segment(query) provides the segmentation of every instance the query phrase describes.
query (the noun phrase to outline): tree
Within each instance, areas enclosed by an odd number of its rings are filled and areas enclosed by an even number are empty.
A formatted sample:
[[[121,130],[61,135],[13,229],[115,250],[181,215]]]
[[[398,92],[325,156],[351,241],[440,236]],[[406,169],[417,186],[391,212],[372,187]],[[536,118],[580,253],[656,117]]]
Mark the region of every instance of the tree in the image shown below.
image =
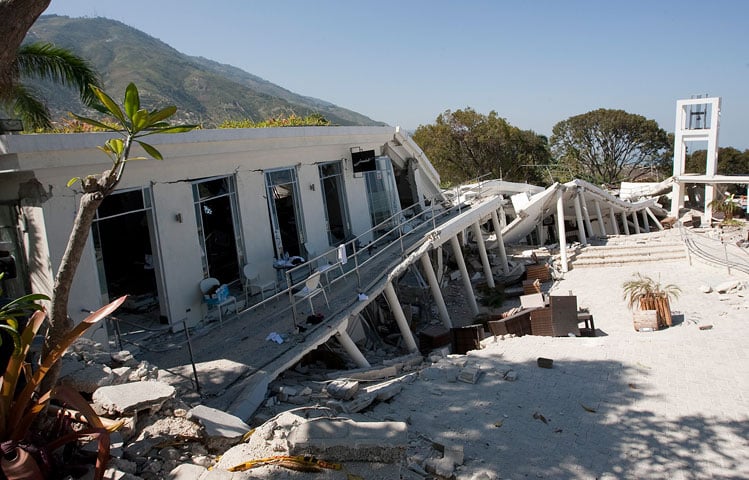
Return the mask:
[[[98,148],[110,157],[113,167],[99,174],[73,178],[67,186],[80,182],[82,189],[82,194],[70,236],[55,279],[50,316],[50,328],[45,341],[45,352],[50,351],[72,329],[72,323],[67,314],[69,295],[75,273],[85,246],[96,210],[102,202],[117,186],[122,176],[127,162],[135,160],[142,160],[146,157],[131,157],[130,152],[134,141],[151,157],[158,160],[164,159],[156,148],[138,139],[149,135],[186,132],[194,129],[195,125],[179,125],[173,126],[166,122],[177,110],[175,106],[169,106],[162,109],[150,111],[141,108],[138,90],[131,82],[126,89],[122,108],[114,100],[98,87],[91,86],[94,93],[102,105],[93,105],[96,110],[113,118],[114,126],[89,118],[73,115],[78,120],[104,130],[118,134],[120,138],[112,138]],[[56,375],[50,375],[50,382],[56,380]]]
[[[0,101],[10,96],[13,85],[18,81],[16,55],[29,29],[36,20],[49,5],[51,0],[0,0],[0,38],[3,44],[0,50],[0,96]]]
[[[599,184],[608,184],[617,183],[623,180],[634,180],[646,174],[663,161],[662,152],[669,148],[668,135],[654,120],[649,120],[642,116],[628,113],[622,110],[599,109],[587,113],[575,116],[558,123],[553,127],[552,136],[550,140],[552,152],[559,164],[568,167],[575,176]]]
[[[536,182],[540,181],[540,169],[528,166],[549,164],[550,157],[546,138],[532,131],[520,129],[511,125],[494,111],[489,112],[489,116],[480,114],[470,108],[453,112],[448,110],[438,116],[434,125],[419,125],[412,138],[428,156],[444,181],[454,183],[469,181],[488,174],[493,178],[502,178],[506,180]]]
[[[21,79],[34,77],[41,79],[48,79],[77,89],[83,102],[89,106],[97,99],[88,85],[100,86],[98,75],[92,66],[86,60],[63,48],[47,43],[34,43],[21,46],[17,51],[15,71],[17,76],[7,95],[0,96],[0,106],[20,117],[23,121],[26,129],[42,129],[51,127],[49,112],[45,104],[32,89],[22,83]]]

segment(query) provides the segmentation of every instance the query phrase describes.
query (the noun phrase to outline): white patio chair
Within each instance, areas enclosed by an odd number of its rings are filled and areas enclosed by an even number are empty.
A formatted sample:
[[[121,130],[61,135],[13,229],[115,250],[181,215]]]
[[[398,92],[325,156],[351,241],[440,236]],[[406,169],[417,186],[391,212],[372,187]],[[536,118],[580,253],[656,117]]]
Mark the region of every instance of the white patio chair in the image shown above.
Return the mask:
[[[265,300],[265,292],[271,291],[272,292],[271,296],[276,293],[277,289],[276,281],[273,280],[261,281],[258,275],[249,264],[243,267],[243,274],[245,278],[244,286],[245,298],[245,306],[249,305],[249,297],[259,294],[261,295],[262,300]]]
[[[294,293],[294,297],[300,300],[308,299],[311,313],[315,314],[312,299],[318,294],[322,293],[326,301],[326,305],[330,308],[326,292],[320,283],[320,272],[315,271],[311,276],[306,279],[304,287],[298,292]]]

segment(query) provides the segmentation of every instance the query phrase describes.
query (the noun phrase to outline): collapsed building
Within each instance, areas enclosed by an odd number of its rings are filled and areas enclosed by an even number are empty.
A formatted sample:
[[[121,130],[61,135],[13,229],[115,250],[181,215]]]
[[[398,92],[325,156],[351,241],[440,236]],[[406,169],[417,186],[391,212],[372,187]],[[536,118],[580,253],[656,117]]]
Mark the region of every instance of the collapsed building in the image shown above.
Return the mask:
[[[167,160],[131,163],[119,187],[99,208],[71,294],[70,315],[76,320],[122,294],[130,295],[124,311],[142,333],[146,324],[152,332],[136,342],[116,320],[93,333],[95,339],[116,349],[136,349],[194,395],[194,400],[247,420],[266,401],[274,378],[305,363],[322,347],[335,343],[346,358],[339,367],[366,371],[384,359],[387,373],[412,362],[430,348],[418,329],[435,322],[447,330],[457,327],[443,289],[448,278],[459,281],[461,296],[473,318],[480,315],[481,290],[517,280],[524,266],[509,249],[547,246],[553,273],[569,270],[576,249],[597,239],[666,229],[668,212],[656,200],[677,182],[717,183],[723,177],[676,176],[626,200],[582,179],[542,187],[493,179],[442,191],[438,174],[414,141],[397,127],[306,127],[238,130],[201,130],[174,136],[155,137],[153,142]],[[108,138],[106,134],[0,135],[0,246],[15,262],[16,277],[3,279],[4,292],[16,296],[29,292],[48,293],[71,228],[80,193],[66,187],[70,178],[107,169],[107,159],[95,148]],[[384,322],[390,328],[376,333],[391,340],[373,350],[364,347]],[[203,291],[199,286],[208,278],[227,288],[223,294]],[[378,323],[366,317],[384,310],[389,321]]]

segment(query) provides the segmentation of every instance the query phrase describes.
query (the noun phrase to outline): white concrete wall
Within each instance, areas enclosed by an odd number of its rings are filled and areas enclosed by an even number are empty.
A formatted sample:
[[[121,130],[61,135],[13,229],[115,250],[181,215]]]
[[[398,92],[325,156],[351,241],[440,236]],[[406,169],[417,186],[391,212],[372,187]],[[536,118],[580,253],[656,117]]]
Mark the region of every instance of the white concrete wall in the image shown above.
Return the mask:
[[[148,137],[148,141],[160,150],[166,160],[133,161],[128,164],[119,189],[147,186],[152,187],[154,217],[160,243],[160,255],[166,292],[160,300],[166,303],[168,316],[173,323],[185,319],[190,326],[200,320],[204,309],[198,287],[202,274],[201,254],[193,203],[191,182],[202,178],[235,175],[246,261],[255,265],[262,277],[275,277],[272,265],[274,253],[263,170],[296,166],[307,242],[318,255],[329,248],[326,229],[324,208],[317,164],[343,159],[343,174],[352,229],[355,236],[371,228],[364,177],[354,178],[350,158],[351,148],[373,149],[379,154],[384,144],[393,138],[395,129],[388,127],[301,127],[297,128],[201,130],[183,134]],[[42,205],[52,268],[57,269],[72,226],[79,196],[65,185],[71,177],[104,171],[110,166],[109,159],[96,148],[110,138],[109,134],[85,134],[0,136],[0,184],[3,188],[3,198],[15,198],[19,178],[36,177],[46,190],[50,188],[53,196]],[[84,317],[80,309],[95,309],[102,304],[93,246],[89,240],[71,292],[70,314],[77,320]],[[136,147],[132,154],[143,154]],[[175,219],[178,212],[182,219],[181,223]]]

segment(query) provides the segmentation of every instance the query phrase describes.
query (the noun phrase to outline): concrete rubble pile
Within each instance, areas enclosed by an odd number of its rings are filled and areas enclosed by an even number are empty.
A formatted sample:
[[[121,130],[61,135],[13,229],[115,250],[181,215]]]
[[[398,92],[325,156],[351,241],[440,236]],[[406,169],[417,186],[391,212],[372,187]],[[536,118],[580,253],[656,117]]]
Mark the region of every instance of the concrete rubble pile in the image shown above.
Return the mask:
[[[109,353],[99,344],[81,338],[64,357],[61,382],[73,387],[91,399],[91,405],[108,426],[122,421],[123,426],[111,434],[111,458],[105,478],[132,480],[142,479],[283,478],[291,471],[271,461],[243,472],[239,467],[249,461],[310,455],[340,467],[348,475],[367,474],[366,478],[475,478],[456,476],[464,462],[462,445],[436,442],[413,430],[407,412],[401,415],[392,411],[386,404],[411,383],[440,381],[474,383],[480,381],[482,369],[469,363],[465,355],[448,355],[448,348],[435,351],[426,360],[418,353],[384,361],[381,365],[365,369],[335,371],[307,366],[289,370],[271,384],[268,400],[250,422],[258,427],[254,428],[235,416],[201,404],[188,404],[180,398],[180,392],[167,382],[172,378],[146,362],[139,362],[127,351]],[[96,443],[92,442],[83,448],[95,453]],[[344,478],[331,471],[327,478]]]

